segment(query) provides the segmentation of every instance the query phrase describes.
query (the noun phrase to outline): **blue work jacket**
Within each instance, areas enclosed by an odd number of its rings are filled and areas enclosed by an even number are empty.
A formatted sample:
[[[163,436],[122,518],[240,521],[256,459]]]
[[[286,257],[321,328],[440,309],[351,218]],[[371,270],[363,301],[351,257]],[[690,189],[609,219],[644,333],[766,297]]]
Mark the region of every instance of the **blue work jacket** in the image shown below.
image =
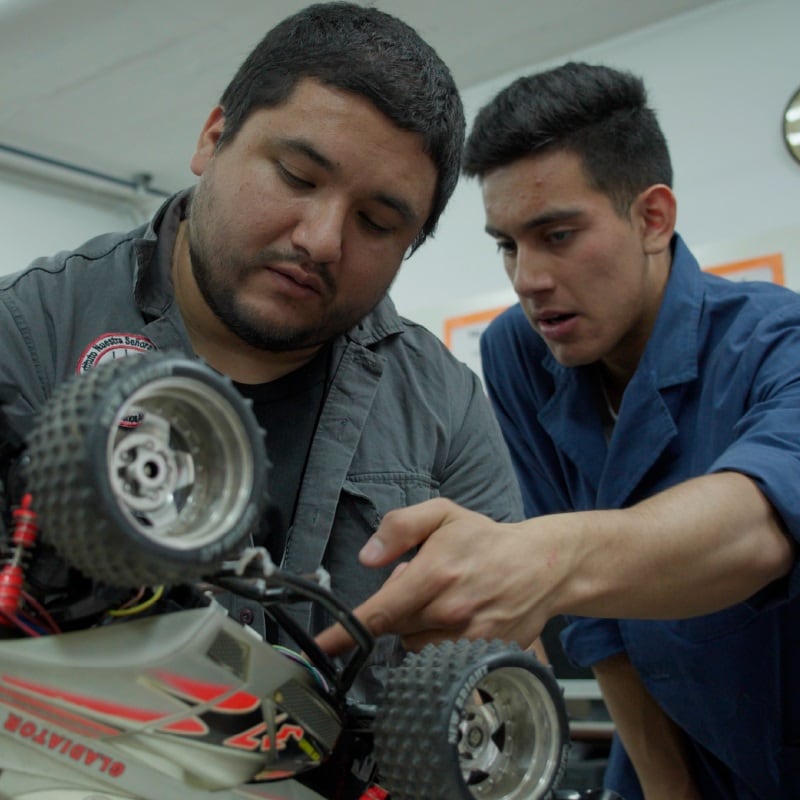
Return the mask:
[[[498,317],[482,336],[481,349],[487,388],[509,446],[522,489],[527,517],[574,510],[624,508],[694,476],[732,470],[751,477],[773,504],[794,540],[800,540],[800,298],[792,291],[766,282],[739,283],[702,272],[681,238],[673,240],[673,262],[662,306],[645,352],[625,392],[610,442],[605,436],[602,393],[593,367],[569,368],[558,365],[517,304]],[[660,707],[685,731],[703,798],[726,800],[800,798],[800,568],[796,565],[790,575],[745,602],[707,616],[668,621],[573,619],[561,637],[567,653],[575,663],[587,667],[617,653],[626,653]],[[606,781],[628,800],[643,796],[620,742],[615,742]]]

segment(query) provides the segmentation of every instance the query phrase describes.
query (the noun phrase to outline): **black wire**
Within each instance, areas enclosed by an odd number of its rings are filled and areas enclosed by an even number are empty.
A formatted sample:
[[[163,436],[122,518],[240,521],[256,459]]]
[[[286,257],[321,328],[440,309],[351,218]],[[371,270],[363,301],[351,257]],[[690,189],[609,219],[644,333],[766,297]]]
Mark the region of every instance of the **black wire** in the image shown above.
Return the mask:
[[[260,576],[257,583],[247,577],[215,576],[212,581],[222,588],[261,603],[264,611],[280,625],[301,647],[308,658],[343,695],[349,690],[369,657],[374,645],[374,638],[368,630],[342,601],[314,580],[275,572],[267,578]],[[282,609],[281,605],[306,601],[315,602],[325,609],[335,621],[341,624],[357,645],[347,662],[341,669],[337,669],[333,662],[318,646],[313,637]]]

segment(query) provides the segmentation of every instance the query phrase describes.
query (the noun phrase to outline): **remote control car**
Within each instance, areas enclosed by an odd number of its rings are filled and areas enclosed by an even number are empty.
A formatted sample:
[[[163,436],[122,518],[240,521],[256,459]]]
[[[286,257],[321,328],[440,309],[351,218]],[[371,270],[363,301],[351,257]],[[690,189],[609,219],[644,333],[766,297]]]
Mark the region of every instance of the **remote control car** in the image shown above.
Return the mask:
[[[551,671],[531,653],[504,642],[465,641],[429,646],[388,671],[382,692],[371,704],[353,699],[352,688],[370,658],[374,639],[329,588],[326,572],[296,577],[276,568],[265,549],[251,546],[250,537],[268,496],[268,464],[263,435],[248,405],[228,381],[202,363],[176,354],[131,356],[64,382],[24,436],[0,419],[3,523],[0,533],[0,798],[7,800],[252,800],[531,800],[554,797],[567,760],[568,728],[562,693]],[[319,605],[348,631],[356,646],[345,661],[328,658],[293,616],[293,608],[310,602]],[[257,604],[293,646],[271,644],[226,613],[224,605],[231,596]]]

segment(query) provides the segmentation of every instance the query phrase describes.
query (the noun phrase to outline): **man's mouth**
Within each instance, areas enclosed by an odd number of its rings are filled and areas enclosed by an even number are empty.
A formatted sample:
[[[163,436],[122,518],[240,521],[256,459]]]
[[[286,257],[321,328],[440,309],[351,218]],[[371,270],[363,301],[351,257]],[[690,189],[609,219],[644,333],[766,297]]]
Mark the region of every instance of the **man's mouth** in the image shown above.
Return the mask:
[[[574,317],[576,315],[570,314],[555,314],[552,315],[541,317],[539,319],[540,324],[551,325],[558,324]]]
[[[557,340],[567,337],[573,332],[578,315],[570,313],[545,313],[536,317],[536,327],[542,335],[549,339]]]
[[[268,265],[267,269],[283,278],[288,282],[308,291],[312,291],[318,294],[322,294],[323,290],[323,283],[319,276],[294,265],[285,265]]]

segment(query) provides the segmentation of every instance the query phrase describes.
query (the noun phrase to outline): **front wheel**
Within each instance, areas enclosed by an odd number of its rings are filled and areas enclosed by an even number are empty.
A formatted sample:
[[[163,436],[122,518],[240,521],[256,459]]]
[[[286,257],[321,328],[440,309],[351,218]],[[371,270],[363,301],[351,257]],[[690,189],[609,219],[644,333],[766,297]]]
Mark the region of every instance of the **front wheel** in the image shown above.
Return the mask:
[[[565,770],[568,750],[568,722],[561,690],[550,669],[516,645],[501,642],[463,641],[426,646],[419,654],[409,654],[398,668],[390,672],[376,717],[375,750],[380,782],[394,800],[538,800],[551,797]]]
[[[43,539],[57,550],[64,560],[90,578],[123,588],[192,582],[213,572],[226,556],[240,549],[256,525],[266,498],[267,461],[262,432],[250,408],[228,380],[201,362],[170,354],[157,353],[127,357],[77,376],[61,385],[43,410],[28,441],[27,486],[40,519]]]

